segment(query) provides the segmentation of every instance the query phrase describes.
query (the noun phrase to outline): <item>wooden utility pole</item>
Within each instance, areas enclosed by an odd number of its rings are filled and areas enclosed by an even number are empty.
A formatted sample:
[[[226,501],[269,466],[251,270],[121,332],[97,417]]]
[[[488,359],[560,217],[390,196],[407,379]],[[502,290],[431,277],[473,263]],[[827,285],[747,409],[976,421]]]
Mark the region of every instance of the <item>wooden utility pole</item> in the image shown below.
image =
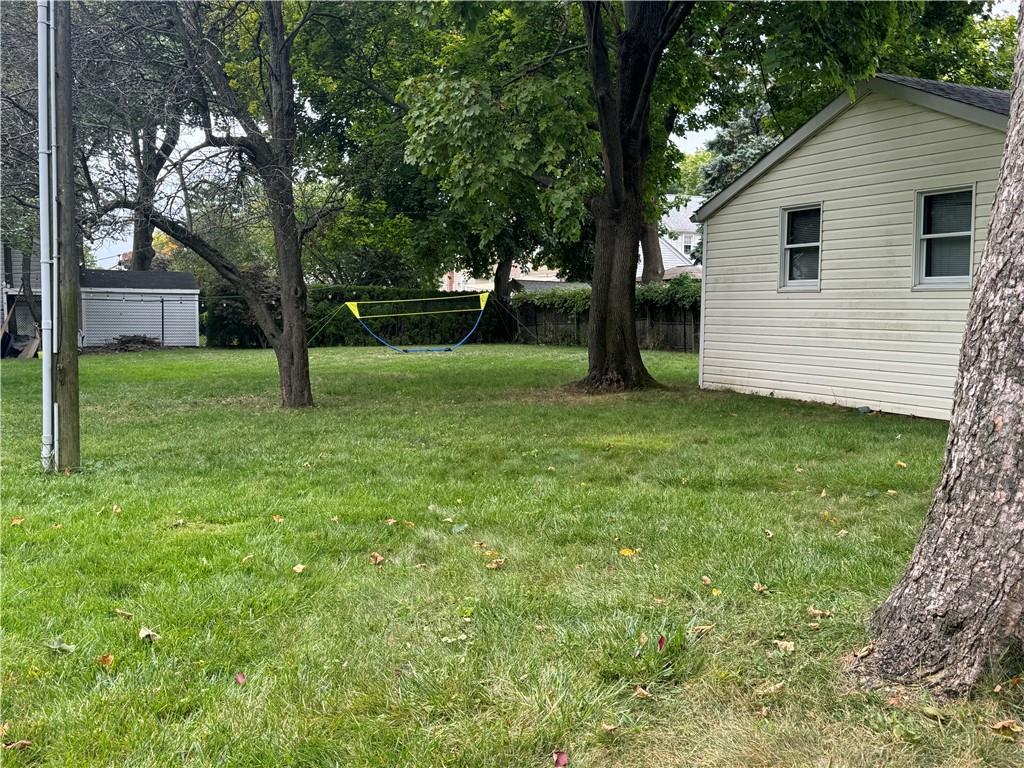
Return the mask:
[[[71,46],[71,3],[58,1],[51,4],[55,32],[55,67],[56,75],[55,116],[57,188],[58,275],[55,370],[54,383],[56,411],[57,471],[76,470],[80,465],[79,380],[78,344],[79,332],[80,285],[75,212],[75,182],[73,157],[74,145]]]

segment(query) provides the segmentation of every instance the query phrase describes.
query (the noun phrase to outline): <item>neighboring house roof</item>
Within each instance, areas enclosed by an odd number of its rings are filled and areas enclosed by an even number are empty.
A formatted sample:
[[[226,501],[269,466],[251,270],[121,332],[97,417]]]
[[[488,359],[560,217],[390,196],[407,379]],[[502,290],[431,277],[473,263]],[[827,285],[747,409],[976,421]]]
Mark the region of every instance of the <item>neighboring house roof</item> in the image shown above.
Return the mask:
[[[528,292],[540,292],[552,290],[564,290],[586,288],[590,287],[588,283],[580,282],[570,282],[546,280],[533,280],[517,278],[513,278],[510,282],[513,289]]]
[[[180,290],[197,290],[198,286],[193,274],[182,272],[109,270],[95,269],[82,269],[80,273],[80,283],[83,288],[117,289]]]
[[[698,280],[702,279],[702,265],[691,265],[689,266],[682,266],[666,269],[663,276],[663,280],[670,280],[685,274],[690,276]]]
[[[669,196],[669,203],[672,207],[662,218],[660,222],[661,227],[673,233],[696,233],[697,227],[691,218],[693,214],[704,202],[705,198],[699,195],[690,195],[676,194]],[[678,207],[673,207],[678,203],[684,203]]]
[[[1007,128],[1010,96],[1007,91],[892,75],[881,75],[858,85],[856,100],[851,100],[846,92],[839,96],[766,154],[728,186],[702,205],[694,214],[694,219],[699,222],[705,221],[743,190],[810,138],[869,93],[876,93],[893,98],[900,99],[971,122],[1005,132]]]
[[[976,86],[967,86],[949,82],[928,80],[918,78],[887,74],[879,74],[877,78],[972,106],[1008,116],[1010,107],[1010,92],[991,88]]]

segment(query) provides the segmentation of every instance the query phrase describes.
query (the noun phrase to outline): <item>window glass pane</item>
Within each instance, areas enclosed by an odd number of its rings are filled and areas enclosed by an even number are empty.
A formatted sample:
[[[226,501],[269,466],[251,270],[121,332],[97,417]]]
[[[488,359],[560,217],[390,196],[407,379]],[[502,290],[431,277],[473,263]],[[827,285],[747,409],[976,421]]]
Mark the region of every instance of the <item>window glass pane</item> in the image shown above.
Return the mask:
[[[969,189],[957,192],[924,195],[924,234],[937,234],[957,232],[967,232],[971,230],[971,211],[972,193]]]
[[[959,236],[924,240],[925,254],[925,277],[964,277],[969,276],[970,262],[970,236]]]
[[[819,265],[819,249],[816,245],[808,247],[796,247],[788,250],[788,272],[787,281],[814,280],[818,279]]]
[[[820,224],[821,212],[819,208],[787,212],[787,221],[786,244],[813,243],[820,242]]]

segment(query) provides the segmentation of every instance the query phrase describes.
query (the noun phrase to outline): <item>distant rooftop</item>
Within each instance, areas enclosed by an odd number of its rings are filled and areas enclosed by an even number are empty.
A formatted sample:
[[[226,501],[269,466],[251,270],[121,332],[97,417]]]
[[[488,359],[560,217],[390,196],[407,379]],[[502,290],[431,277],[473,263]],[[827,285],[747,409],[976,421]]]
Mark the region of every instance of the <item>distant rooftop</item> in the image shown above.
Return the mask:
[[[1010,92],[986,87],[962,85],[954,83],[888,74],[877,74],[878,78],[917,90],[946,98],[1003,115],[1009,116],[1010,102]]]

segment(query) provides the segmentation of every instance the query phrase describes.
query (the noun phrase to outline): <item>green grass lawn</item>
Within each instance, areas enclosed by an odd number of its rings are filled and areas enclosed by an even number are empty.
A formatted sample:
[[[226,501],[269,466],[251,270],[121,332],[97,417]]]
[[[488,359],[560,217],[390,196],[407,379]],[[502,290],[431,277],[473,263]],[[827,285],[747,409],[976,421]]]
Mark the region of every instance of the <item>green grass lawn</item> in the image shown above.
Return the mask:
[[[669,390],[612,396],[582,396],[561,387],[585,370],[583,350],[521,347],[471,347],[451,355],[395,355],[379,349],[316,349],[311,354],[317,408],[292,413],[278,408],[274,359],[268,351],[185,351],[82,358],[83,472],[52,478],[39,473],[39,362],[5,362],[2,369],[3,741],[31,740],[32,745],[0,755],[11,766],[545,766],[555,749],[568,752],[571,766],[1020,766],[1024,750],[988,727],[1008,717],[1024,718],[1024,693],[993,678],[970,703],[933,706],[925,693],[853,690],[838,671],[840,657],[867,642],[866,620],[903,569],[938,476],[946,424],[697,389],[694,356],[650,353],[650,369]],[[160,634],[154,643],[139,638],[143,625]],[[809,605],[835,614],[810,618]],[[74,650],[52,650],[56,637]]]

